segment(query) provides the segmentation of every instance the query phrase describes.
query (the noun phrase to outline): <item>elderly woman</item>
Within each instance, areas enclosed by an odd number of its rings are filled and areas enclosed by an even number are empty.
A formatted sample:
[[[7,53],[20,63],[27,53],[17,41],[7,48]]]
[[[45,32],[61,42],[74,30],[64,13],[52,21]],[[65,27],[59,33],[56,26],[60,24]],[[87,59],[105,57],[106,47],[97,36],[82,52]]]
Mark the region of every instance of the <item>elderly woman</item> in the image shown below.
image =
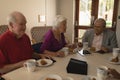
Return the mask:
[[[40,48],[40,52],[51,56],[62,56],[60,57],[64,56],[64,52],[60,52],[59,50],[63,48],[64,46],[65,48],[66,43],[64,34],[66,31],[67,26],[66,28],[67,21],[66,18],[60,15],[59,15],[57,16],[56,17],[54,21],[53,28],[48,31],[45,35],[43,43]]]

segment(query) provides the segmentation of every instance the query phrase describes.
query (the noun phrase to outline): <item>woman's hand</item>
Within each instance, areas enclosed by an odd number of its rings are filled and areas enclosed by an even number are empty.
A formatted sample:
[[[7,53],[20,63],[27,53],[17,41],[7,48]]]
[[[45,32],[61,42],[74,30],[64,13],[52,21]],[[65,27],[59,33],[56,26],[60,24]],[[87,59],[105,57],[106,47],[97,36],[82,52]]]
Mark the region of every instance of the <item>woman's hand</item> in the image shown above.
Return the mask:
[[[57,53],[56,51],[56,56],[60,57],[64,57],[65,55],[66,54],[62,51],[58,51]]]
[[[44,58],[48,58],[48,59],[52,58],[52,56],[47,54],[39,54],[42,59]]]

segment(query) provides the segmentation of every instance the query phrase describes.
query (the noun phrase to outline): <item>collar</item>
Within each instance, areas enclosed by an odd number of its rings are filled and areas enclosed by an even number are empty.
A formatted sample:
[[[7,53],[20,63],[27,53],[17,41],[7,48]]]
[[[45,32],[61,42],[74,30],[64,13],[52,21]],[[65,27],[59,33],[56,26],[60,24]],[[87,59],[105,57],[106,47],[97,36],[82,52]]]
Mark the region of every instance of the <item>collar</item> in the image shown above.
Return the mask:
[[[94,33],[94,36],[103,36],[103,31],[100,35],[96,35],[96,33]]]

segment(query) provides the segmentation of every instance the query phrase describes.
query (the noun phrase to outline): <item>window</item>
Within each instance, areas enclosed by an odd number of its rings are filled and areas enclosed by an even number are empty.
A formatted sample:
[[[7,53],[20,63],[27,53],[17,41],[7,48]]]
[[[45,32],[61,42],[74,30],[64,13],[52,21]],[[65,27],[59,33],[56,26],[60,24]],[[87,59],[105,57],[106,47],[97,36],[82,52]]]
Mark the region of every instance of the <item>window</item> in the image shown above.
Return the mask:
[[[106,21],[106,27],[109,28],[113,29],[114,30],[117,28],[112,26],[115,25],[117,20],[117,13],[119,0],[75,0],[75,40],[77,36],[78,39],[80,39],[84,33],[86,29],[91,28],[93,28],[94,20],[97,18],[104,18]]]
[[[113,9],[114,9],[114,0],[99,0],[98,13],[98,18],[104,18],[106,21],[106,27],[111,27],[112,25]]]
[[[79,10],[79,25],[84,25],[89,26],[90,25],[91,17],[91,10],[92,0],[80,0],[79,5],[80,3]]]

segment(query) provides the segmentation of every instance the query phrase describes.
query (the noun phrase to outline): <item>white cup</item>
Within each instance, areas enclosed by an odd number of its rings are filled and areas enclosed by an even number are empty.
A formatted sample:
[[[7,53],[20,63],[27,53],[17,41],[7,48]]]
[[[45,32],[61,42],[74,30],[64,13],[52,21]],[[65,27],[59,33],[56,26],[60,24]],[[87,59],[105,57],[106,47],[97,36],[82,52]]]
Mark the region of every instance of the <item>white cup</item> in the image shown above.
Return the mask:
[[[113,58],[114,58],[118,57],[120,53],[120,49],[118,48],[113,48]]]
[[[36,68],[36,60],[34,59],[31,59],[27,60],[24,64],[25,67],[27,68],[28,72],[34,72]]]
[[[63,51],[66,57],[69,53],[69,48],[67,47],[65,47],[60,50]]]
[[[97,69],[97,79],[100,80],[106,80],[106,79],[108,76],[108,71],[107,67],[103,66],[99,67]]]
[[[83,49],[86,50],[88,49],[88,42],[83,42]]]

